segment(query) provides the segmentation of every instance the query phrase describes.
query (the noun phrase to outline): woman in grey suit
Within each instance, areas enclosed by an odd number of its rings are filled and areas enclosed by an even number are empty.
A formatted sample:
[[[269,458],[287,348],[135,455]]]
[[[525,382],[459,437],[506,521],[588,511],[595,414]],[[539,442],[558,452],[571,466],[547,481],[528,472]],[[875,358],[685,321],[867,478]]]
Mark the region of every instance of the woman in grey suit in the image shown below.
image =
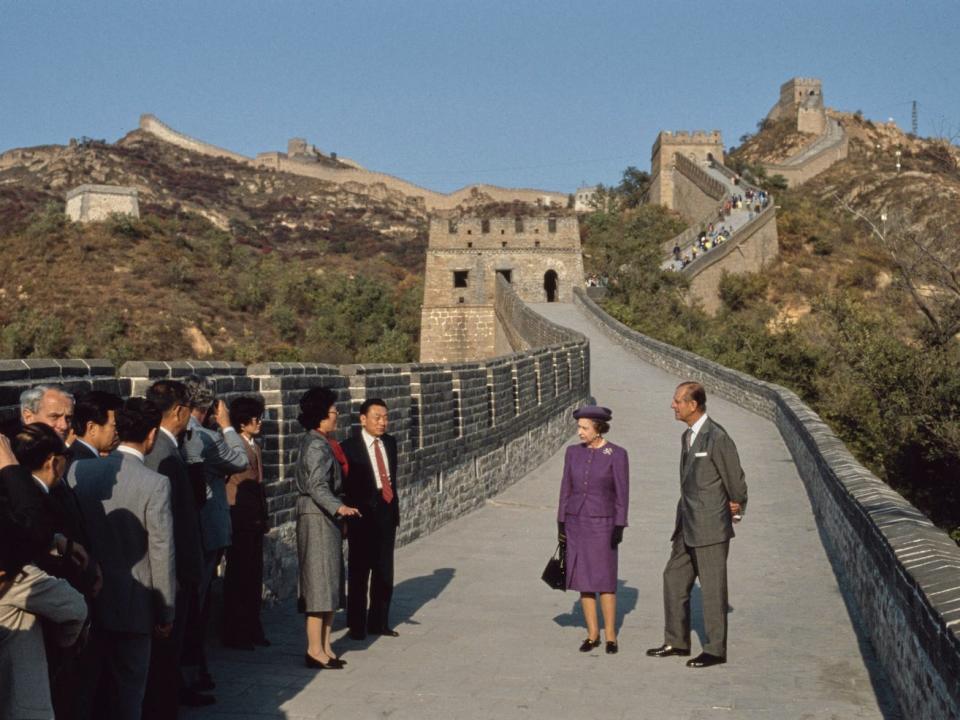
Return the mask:
[[[300,401],[301,412],[298,419],[305,431],[300,443],[295,475],[295,485],[298,492],[296,525],[299,568],[299,604],[306,617],[307,650],[304,663],[311,668],[338,669],[344,664],[334,655],[330,642],[331,626],[335,610],[339,607],[342,566],[342,541],[340,518],[359,515],[359,511],[342,503],[342,470],[327,435],[333,433],[337,425],[336,394],[328,388],[317,387],[309,390]]]

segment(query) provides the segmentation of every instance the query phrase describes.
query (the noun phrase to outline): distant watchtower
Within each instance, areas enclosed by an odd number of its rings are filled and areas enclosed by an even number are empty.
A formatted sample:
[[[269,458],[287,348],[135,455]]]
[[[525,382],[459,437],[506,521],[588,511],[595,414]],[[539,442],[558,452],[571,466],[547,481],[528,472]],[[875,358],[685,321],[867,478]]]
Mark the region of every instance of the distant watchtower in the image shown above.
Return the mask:
[[[486,358],[513,351],[496,315],[496,277],[502,276],[525,302],[573,302],[573,287],[584,284],[578,219],[573,211],[556,209],[548,211],[532,207],[508,215],[452,212],[434,214],[430,220],[421,326],[421,362],[454,362]]]
[[[128,187],[84,184],[71,190],[66,195],[66,212],[70,219],[76,222],[89,222],[105,220],[112,214],[123,214],[139,218],[138,192],[136,188]]]
[[[778,101],[767,115],[767,119],[775,121],[785,118],[795,119],[797,131],[819,135],[825,132],[827,125],[827,118],[823,98],[821,80],[813,78],[794,77],[782,84],[780,88],[780,96]]]
[[[682,131],[675,132],[663,131],[659,133],[652,149],[651,164],[651,180],[648,201],[653,204],[659,204],[671,209],[675,209],[674,196],[674,180],[675,154],[679,153],[699,165],[703,164],[712,159],[722,163],[724,159],[721,131],[715,130],[711,132],[701,131],[690,132]]]

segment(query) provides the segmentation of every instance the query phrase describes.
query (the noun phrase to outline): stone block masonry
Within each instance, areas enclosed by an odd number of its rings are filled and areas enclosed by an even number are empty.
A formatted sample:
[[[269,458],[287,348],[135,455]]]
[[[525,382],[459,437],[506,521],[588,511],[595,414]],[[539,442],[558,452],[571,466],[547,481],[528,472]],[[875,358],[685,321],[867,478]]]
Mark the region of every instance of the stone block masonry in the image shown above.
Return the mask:
[[[820,531],[846,599],[856,610],[897,697],[906,719],[935,720],[960,717],[960,548],[906,500],[857,462],[828,426],[792,392],[640,334],[611,318],[580,290],[575,300],[608,336],[645,361],[677,375],[702,382],[707,389],[775,423],[789,449],[810,498]]]
[[[92,222],[105,220],[111,215],[115,214],[128,215],[134,218],[139,218],[138,192],[135,188],[103,185],[93,185],[85,184],[73,189],[66,194],[66,215],[75,222]]]
[[[589,397],[589,345],[583,336],[551,324],[520,304],[508,303],[503,311],[532,350],[472,363],[337,366],[317,363],[263,363],[247,366],[237,363],[209,361],[136,361],[125,363],[117,372],[111,362],[94,360],[0,360],[0,420],[9,432],[19,423],[18,401],[21,390],[40,383],[62,383],[75,392],[96,387],[123,395],[142,395],[151,383],[162,378],[179,378],[194,373],[210,378],[219,396],[228,402],[240,395],[257,394],[265,401],[266,417],[262,430],[264,472],[271,529],[265,542],[265,594],[276,599],[294,595],[297,584],[293,476],[302,429],[297,421],[300,397],[310,388],[322,384],[338,392],[340,416],[338,434],[342,439],[358,426],[358,408],[366,397],[382,397],[390,407],[390,430],[398,439],[400,459],[397,481],[402,519],[397,542],[406,543],[477,507],[536,467],[572,437],[576,428],[570,411]]]

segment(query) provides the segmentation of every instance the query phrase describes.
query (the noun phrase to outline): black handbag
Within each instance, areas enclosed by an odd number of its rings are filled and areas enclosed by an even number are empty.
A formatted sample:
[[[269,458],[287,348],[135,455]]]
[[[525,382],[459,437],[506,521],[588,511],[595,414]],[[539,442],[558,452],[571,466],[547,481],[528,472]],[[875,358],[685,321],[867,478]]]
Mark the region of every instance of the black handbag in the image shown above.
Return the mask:
[[[565,543],[560,542],[557,546],[557,549],[553,555],[548,561],[541,577],[542,579],[550,588],[560,590],[566,590],[565,548]]]

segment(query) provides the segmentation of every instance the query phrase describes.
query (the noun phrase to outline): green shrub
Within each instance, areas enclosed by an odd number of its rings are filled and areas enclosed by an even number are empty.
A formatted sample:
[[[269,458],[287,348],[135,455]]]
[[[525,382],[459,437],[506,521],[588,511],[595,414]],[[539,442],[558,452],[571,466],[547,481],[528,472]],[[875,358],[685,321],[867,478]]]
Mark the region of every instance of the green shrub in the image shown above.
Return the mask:
[[[726,308],[731,311],[738,311],[743,309],[764,297],[768,284],[766,276],[760,273],[742,273],[732,274],[724,270],[721,277],[718,290],[721,301]]]

